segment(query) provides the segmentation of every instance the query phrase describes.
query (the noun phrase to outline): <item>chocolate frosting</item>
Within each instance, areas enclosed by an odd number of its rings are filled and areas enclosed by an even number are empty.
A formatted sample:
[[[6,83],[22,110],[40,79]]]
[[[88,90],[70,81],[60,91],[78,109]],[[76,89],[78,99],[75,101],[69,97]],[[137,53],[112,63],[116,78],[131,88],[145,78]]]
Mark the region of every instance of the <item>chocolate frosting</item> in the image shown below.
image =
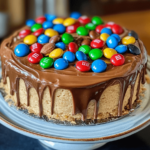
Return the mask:
[[[143,44],[141,40],[137,40],[135,44],[141,51],[141,55],[134,55],[128,52],[124,54],[125,60],[125,64],[121,66],[116,67],[111,64],[108,64],[106,71],[101,73],[87,72],[82,72],[78,71],[75,67],[75,63],[71,63],[67,69],[63,70],[57,70],[54,68],[46,69],[42,69],[39,64],[32,64],[28,62],[27,57],[19,57],[15,56],[14,51],[15,46],[24,41],[21,39],[14,41],[14,37],[15,39],[18,35],[18,34],[22,29],[17,31],[11,36],[5,40],[3,42],[0,49],[0,53],[2,64],[2,75],[4,84],[6,84],[6,77],[10,77],[10,87],[12,96],[16,91],[17,97],[17,106],[20,106],[19,93],[19,80],[20,78],[24,80],[26,85],[28,100],[28,106],[30,105],[29,96],[29,90],[32,86],[36,90],[39,96],[39,101],[40,115],[41,117],[43,113],[42,106],[42,98],[44,89],[48,86],[49,87],[52,99],[51,113],[53,114],[54,96],[56,89],[61,88],[68,89],[71,91],[73,98],[73,104],[74,108],[73,111],[73,115],[80,111],[83,115],[83,120],[86,119],[86,111],[88,104],[90,100],[95,99],[97,103],[96,104],[97,106],[94,115],[95,120],[97,116],[98,104],[100,97],[104,90],[109,86],[114,84],[119,83],[121,88],[119,103],[118,108],[118,116],[122,116],[122,106],[124,97],[128,86],[131,85],[131,97],[129,101],[130,110],[132,107],[132,99],[133,91],[135,83],[138,73],[140,73],[140,78],[138,86],[137,97],[138,98],[139,89],[140,85],[140,81],[145,82],[144,76],[146,68],[147,54]],[[75,40],[80,46],[83,39],[90,38],[89,36],[83,37],[73,34]],[[128,34],[128,30],[124,29],[124,33],[121,35],[121,38]],[[107,46],[105,45],[102,50]],[[29,28],[25,26],[23,28]]]

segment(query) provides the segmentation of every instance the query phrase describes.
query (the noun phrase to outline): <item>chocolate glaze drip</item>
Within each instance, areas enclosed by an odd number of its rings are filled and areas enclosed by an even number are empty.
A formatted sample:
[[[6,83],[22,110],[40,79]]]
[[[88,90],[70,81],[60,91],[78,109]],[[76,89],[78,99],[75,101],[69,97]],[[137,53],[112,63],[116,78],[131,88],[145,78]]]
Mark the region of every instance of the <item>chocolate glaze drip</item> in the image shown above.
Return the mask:
[[[19,30],[13,35],[4,41],[1,46],[0,51],[1,58],[2,64],[2,75],[4,84],[7,84],[6,77],[9,77],[10,81],[10,92],[12,95],[16,92],[17,100],[17,106],[20,107],[19,88],[19,78],[24,80],[27,92],[27,106],[30,106],[29,95],[29,89],[33,87],[37,91],[39,99],[39,115],[42,116],[43,114],[43,109],[42,105],[43,93],[46,87],[49,88],[52,101],[51,104],[51,114],[53,114],[53,110],[54,102],[55,91],[59,88],[68,89],[72,93],[73,101],[73,115],[79,112],[83,114],[82,120],[86,119],[87,108],[90,100],[94,99],[96,101],[95,106],[94,119],[96,119],[98,114],[98,109],[100,101],[99,101],[101,96],[103,92],[108,86],[113,85],[119,83],[121,89],[120,92],[120,96],[118,106],[118,116],[122,116],[122,109],[124,97],[128,87],[131,85],[131,96],[129,102],[130,110],[132,107],[132,98],[136,79],[137,79],[139,73],[138,87],[136,96],[138,100],[138,98],[140,87],[140,82],[144,83],[146,78],[144,78],[146,67],[147,57],[146,51],[143,44],[140,40],[136,41],[135,45],[141,49],[141,55],[133,55],[129,53],[124,54],[125,60],[125,64],[121,66],[115,67],[112,65],[108,65],[107,69],[104,73],[84,72],[78,72],[72,63],[67,69],[63,70],[56,70],[53,68],[47,69],[43,69],[37,64],[32,64],[28,62],[27,57],[22,57],[20,58],[15,56],[13,50],[16,45],[22,42],[22,39],[15,42],[13,42],[13,38],[18,35]],[[126,29],[122,36],[125,36],[128,32]]]

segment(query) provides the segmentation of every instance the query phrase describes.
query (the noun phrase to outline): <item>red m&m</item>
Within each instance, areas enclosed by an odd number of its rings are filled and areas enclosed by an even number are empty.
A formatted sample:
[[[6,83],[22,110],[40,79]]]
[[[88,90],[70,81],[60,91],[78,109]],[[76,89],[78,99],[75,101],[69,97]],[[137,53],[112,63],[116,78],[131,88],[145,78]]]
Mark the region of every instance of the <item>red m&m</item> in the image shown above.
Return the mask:
[[[119,25],[115,24],[113,25],[112,25],[111,29],[113,33],[118,34],[122,34],[124,31],[122,27]]]
[[[86,24],[91,22],[91,19],[89,17],[85,16],[82,16],[78,19],[81,24]]]
[[[85,61],[78,61],[76,64],[77,71],[78,70],[82,72],[85,72],[90,70],[91,66],[89,62]]]
[[[119,66],[124,64],[125,60],[124,56],[120,54],[114,54],[111,58],[110,60],[113,65],[115,66]]]
[[[95,30],[96,30],[97,34],[98,33],[102,32],[100,31],[106,26],[102,25],[98,25]]]
[[[90,44],[91,47],[94,48],[102,48],[104,46],[105,42],[100,39],[96,39],[92,40],[92,42]]]
[[[46,19],[44,16],[39,16],[41,17],[36,18],[36,21],[35,19],[36,23],[43,24],[44,21],[45,23]]]
[[[72,52],[73,53],[75,53],[78,49],[78,45],[74,42],[70,42],[68,46],[68,50]]]
[[[39,43],[34,43],[34,44],[30,46],[31,51],[34,52],[40,53],[41,49],[42,49],[43,45]]]
[[[44,29],[42,28],[41,28],[37,30],[33,33],[33,35],[38,36],[44,33]]]
[[[43,57],[44,56],[40,53],[33,52],[29,54],[28,57],[28,61],[31,63],[35,64],[40,62],[40,61]]]
[[[20,38],[24,38],[25,37],[31,33],[31,30],[29,29],[25,29],[21,31],[20,30],[19,36]]]
[[[66,30],[67,33],[75,33],[77,28],[81,25],[79,24],[81,23],[77,22],[76,23],[72,25],[67,27]]]
[[[105,27],[110,28],[116,23],[112,22],[107,22],[105,25]]]

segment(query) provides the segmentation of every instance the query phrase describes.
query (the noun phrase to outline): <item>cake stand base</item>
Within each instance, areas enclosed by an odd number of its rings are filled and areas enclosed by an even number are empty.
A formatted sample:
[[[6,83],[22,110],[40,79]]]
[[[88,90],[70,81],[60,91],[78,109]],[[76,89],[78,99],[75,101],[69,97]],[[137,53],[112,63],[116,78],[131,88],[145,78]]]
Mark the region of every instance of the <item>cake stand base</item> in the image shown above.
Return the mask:
[[[100,143],[94,144],[90,143],[92,144],[86,144],[88,143],[84,144],[84,143],[82,144],[64,143],[53,142],[41,140],[39,140],[40,144],[47,150],[62,150],[62,148],[65,150],[71,150],[69,149],[74,150],[93,150],[97,148],[101,147],[107,143]]]

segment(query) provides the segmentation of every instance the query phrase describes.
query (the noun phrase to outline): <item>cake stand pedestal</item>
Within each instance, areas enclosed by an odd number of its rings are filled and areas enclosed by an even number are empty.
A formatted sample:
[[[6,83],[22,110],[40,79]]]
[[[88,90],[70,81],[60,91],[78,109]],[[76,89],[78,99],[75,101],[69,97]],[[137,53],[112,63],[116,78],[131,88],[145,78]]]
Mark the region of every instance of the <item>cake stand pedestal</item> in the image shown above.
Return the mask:
[[[17,109],[13,107],[9,107],[7,101],[6,103],[2,95],[0,95],[0,123],[9,128],[19,133],[29,137],[37,139],[46,149],[65,150],[92,150],[104,145],[106,143],[127,137],[147,127],[150,123],[150,85],[145,84],[146,89],[144,98],[142,98],[142,102],[139,108],[138,108],[127,116],[121,119],[107,123],[96,125],[74,126],[60,125],[45,121],[45,120],[33,117],[24,113],[24,112]]]

